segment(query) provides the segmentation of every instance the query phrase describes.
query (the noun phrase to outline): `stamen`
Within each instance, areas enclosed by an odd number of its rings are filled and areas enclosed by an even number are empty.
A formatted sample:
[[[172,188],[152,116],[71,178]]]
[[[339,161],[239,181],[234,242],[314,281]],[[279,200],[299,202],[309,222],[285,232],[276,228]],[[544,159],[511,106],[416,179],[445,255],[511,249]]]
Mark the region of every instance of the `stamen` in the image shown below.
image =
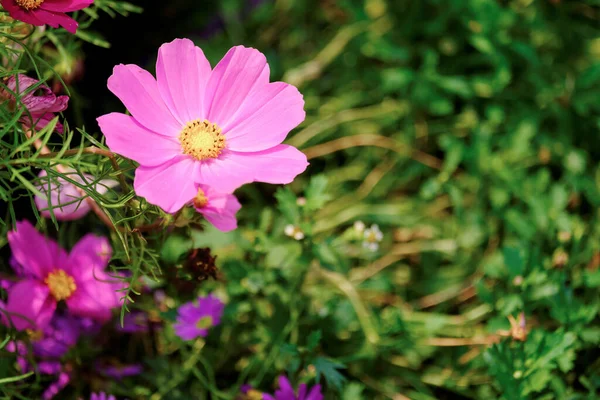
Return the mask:
[[[221,128],[216,124],[212,123],[207,120],[202,121],[198,119],[187,123],[180,134],[179,139],[182,146],[183,153],[191,156],[200,161],[209,158],[217,158],[225,147],[225,137],[221,132]]]
[[[198,192],[196,196],[193,201],[194,206],[197,208],[201,208],[205,207],[208,203],[208,200],[203,190],[198,188]]]
[[[39,341],[43,336],[43,332],[40,330],[26,329],[26,332],[28,336],[29,336],[31,341]]]
[[[48,287],[52,296],[58,301],[65,300],[69,298],[73,294],[77,288],[74,279],[63,270],[59,269],[48,274],[44,281]]]
[[[213,323],[212,317],[210,316],[204,316],[197,321],[196,326],[197,328],[202,329],[206,329],[211,327]]]
[[[15,0],[16,4],[28,11],[34,10],[38,8],[43,4],[45,0]]]

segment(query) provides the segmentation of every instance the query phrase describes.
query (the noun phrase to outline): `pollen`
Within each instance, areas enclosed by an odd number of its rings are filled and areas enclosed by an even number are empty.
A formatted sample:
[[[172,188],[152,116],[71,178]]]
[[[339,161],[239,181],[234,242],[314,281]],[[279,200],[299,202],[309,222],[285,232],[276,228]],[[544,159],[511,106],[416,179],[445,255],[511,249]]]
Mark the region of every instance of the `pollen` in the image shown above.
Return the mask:
[[[63,270],[62,269],[58,269],[49,273],[44,281],[48,287],[52,296],[58,301],[65,300],[69,298],[73,294],[77,288],[74,279]]]
[[[196,326],[199,329],[205,329],[210,328],[213,324],[213,320],[211,316],[204,316],[197,321]]]
[[[43,4],[45,0],[15,0],[16,4],[20,6],[22,8],[28,11],[34,10],[38,8]]]
[[[217,158],[225,147],[225,138],[221,131],[221,128],[216,124],[212,123],[207,120],[202,121],[198,119],[187,123],[180,134],[179,138],[182,148],[184,154],[189,155],[200,161],[212,158]]]
[[[31,341],[38,341],[42,339],[43,337],[43,332],[40,330],[26,329],[26,332],[29,337]]]
[[[205,207],[208,203],[208,200],[203,190],[198,188],[198,192],[196,196],[193,200],[193,203],[196,208],[201,208]]]

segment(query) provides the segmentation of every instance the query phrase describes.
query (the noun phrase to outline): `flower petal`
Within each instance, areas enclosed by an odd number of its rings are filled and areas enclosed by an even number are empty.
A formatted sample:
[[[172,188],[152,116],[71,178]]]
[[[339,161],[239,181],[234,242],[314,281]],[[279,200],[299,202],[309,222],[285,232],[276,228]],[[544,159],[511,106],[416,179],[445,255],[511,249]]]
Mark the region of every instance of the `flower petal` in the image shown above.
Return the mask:
[[[156,166],[171,160],[176,156],[181,154],[181,145],[177,138],[164,136],[156,133],[139,124],[135,118],[121,113],[111,113],[97,118],[100,128],[105,136],[108,147],[114,152],[131,159],[144,166]]]
[[[41,4],[40,8],[51,11],[60,12],[70,12],[83,9],[91,5],[94,0],[53,0],[49,1],[46,1]]]
[[[287,184],[293,181],[296,176],[304,171],[308,165],[308,163],[305,155],[294,147],[287,145],[279,145],[261,152],[245,153],[232,152],[230,159],[231,168],[237,171],[245,170],[252,174],[254,181],[275,184]]]
[[[278,378],[279,388],[275,393],[275,396],[277,399],[282,398],[289,399],[287,398],[294,399],[296,398],[294,391],[289,381],[285,376],[282,375]]]
[[[42,400],[50,400],[54,398],[63,388],[67,386],[71,379],[69,373],[65,372],[61,372],[58,377],[57,381],[49,385],[42,395]]]
[[[67,253],[54,241],[46,237],[35,229],[28,220],[24,220],[16,223],[16,230],[8,233],[8,240],[13,256],[20,267],[19,271],[16,271],[18,275],[28,277],[33,277],[39,280],[43,280],[49,272],[66,262],[67,258]]]
[[[210,122],[216,123],[220,126],[225,126],[233,117],[247,97],[256,86],[267,85],[269,78],[269,69],[265,56],[256,49],[237,46],[229,50],[212,72],[208,81],[205,96],[204,108],[206,117]]]
[[[56,309],[56,302],[50,294],[48,287],[44,284],[38,281],[30,279],[25,279],[12,286],[8,291],[8,300],[5,309],[10,315],[5,316],[11,320],[17,330],[32,329],[44,329],[50,321]]]
[[[39,182],[37,187],[41,193],[45,195],[44,197],[36,195],[34,199],[36,205],[42,216],[46,218],[51,218],[50,208],[51,208],[57,220],[72,220],[80,218],[89,212],[90,208],[89,204],[81,195],[74,185],[59,177],[48,177],[47,170],[43,170],[38,174]],[[74,174],[68,178],[80,181],[79,175]]]
[[[215,191],[205,186],[201,186],[207,198],[208,202],[207,206],[195,209],[199,212],[213,225],[218,229],[224,232],[228,232],[237,228],[236,214],[242,206],[233,194],[221,193]]]
[[[61,26],[71,33],[75,34],[78,26],[78,23],[72,18],[61,12],[49,11],[42,8],[38,8],[32,12],[37,18],[51,26],[55,28]]]
[[[69,255],[72,264],[76,264],[76,260],[80,257],[92,258],[94,267],[100,270],[104,270],[106,267],[112,255],[112,249],[108,240],[106,237],[97,236],[93,234],[87,234],[75,244]]]
[[[89,317],[99,321],[104,322],[111,318],[111,310],[120,305],[120,295],[117,291],[118,284],[115,278],[110,277],[106,272],[99,268],[84,268],[87,266],[83,262],[87,260],[93,263],[92,257],[77,257],[80,260],[79,267],[87,269],[79,274],[72,270],[71,272],[76,284],[77,288],[71,297],[66,300],[69,311],[74,315],[84,317]]]
[[[146,128],[156,133],[166,136],[174,137],[178,135],[182,128],[182,126],[172,114],[159,93],[157,82],[151,74],[136,65],[125,65],[121,64],[114,67],[113,73],[108,80],[108,89],[119,98],[137,121]]]
[[[246,168],[238,169],[234,161],[232,164],[232,157],[235,162],[235,155],[231,152],[225,151],[216,159],[208,160],[201,162],[194,176],[194,182],[212,187],[214,190],[225,193],[231,193],[244,184],[253,182],[253,173]]]
[[[177,211],[193,199],[197,192],[193,178],[196,168],[196,162],[189,157],[185,156],[170,161],[164,164],[154,167],[149,167],[141,166],[136,170],[134,182],[134,188],[137,195],[144,197],[150,203],[159,206],[166,212],[173,213]]]
[[[46,21],[41,20],[36,14],[35,12],[27,12],[14,1],[16,0],[3,0],[2,5],[7,12],[9,12],[10,16],[14,19],[37,26],[41,26],[46,24]]]
[[[211,73],[211,67],[202,50],[189,39],[176,39],[171,42],[163,44],[159,49],[156,67],[157,82],[159,91],[174,116],[178,118],[181,126],[195,119],[204,119],[203,106],[204,93],[208,79]]]
[[[310,392],[306,398],[306,400],[323,400],[324,396],[321,392],[321,385],[317,384],[312,388]]]
[[[251,152],[264,150],[280,144],[286,137],[288,133],[305,119],[304,104],[303,97],[295,87],[282,82],[275,82],[256,89],[244,102],[236,116],[223,127],[225,134],[227,146],[230,150],[242,152]]]

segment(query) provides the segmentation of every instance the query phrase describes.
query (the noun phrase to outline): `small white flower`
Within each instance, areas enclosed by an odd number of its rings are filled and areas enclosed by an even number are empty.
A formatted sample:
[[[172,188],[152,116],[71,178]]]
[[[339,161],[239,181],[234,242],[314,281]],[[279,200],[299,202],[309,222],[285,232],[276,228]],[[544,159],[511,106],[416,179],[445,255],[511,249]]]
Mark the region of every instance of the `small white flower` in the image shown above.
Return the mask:
[[[291,237],[294,236],[296,229],[294,225],[293,225],[290,224],[285,227],[284,232],[286,235]]]
[[[306,199],[305,197],[300,197],[298,198],[297,199],[297,204],[298,206],[302,206],[306,205],[307,200]]]
[[[373,224],[370,228],[364,230],[364,239],[363,246],[371,251],[377,251],[379,247],[379,242],[381,242],[383,238],[383,234],[379,228],[377,224]]]
[[[366,227],[363,221],[358,220],[360,221],[355,221],[354,226],[354,228],[357,232],[362,233],[363,233]]]
[[[304,239],[305,236],[303,232],[298,229],[294,234],[293,237],[294,239],[299,241],[300,240]]]
[[[377,251],[379,248],[379,244],[377,243],[369,242],[365,241],[364,243],[363,241],[363,247],[373,252]]]
[[[305,236],[301,229],[298,227],[290,224],[285,227],[284,232],[287,236],[294,238],[296,240],[300,240],[304,239]]]

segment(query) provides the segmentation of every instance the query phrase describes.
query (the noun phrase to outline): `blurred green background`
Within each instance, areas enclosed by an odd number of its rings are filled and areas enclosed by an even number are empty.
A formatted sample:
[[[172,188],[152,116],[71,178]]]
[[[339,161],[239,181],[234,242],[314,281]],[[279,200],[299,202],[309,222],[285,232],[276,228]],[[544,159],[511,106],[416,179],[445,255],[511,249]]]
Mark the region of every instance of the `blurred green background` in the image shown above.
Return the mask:
[[[600,295],[600,233],[597,214],[600,203],[600,0],[346,0],[202,1],[178,0],[156,4],[139,1],[145,12],[127,17],[102,18],[90,27],[112,44],[110,50],[84,44],[83,74],[73,87],[72,124],[96,131],[95,116],[123,108],[104,83],[117,63],[135,63],[152,70],[159,44],[187,36],[201,46],[213,66],[232,45],[252,46],[267,54],[273,79],[295,84],[305,96],[307,119],[286,141],[304,151],[312,162],[307,171],[286,189],[256,184],[241,189],[240,229],[228,235],[213,230],[172,233],[161,248],[162,263],[176,265],[191,247],[212,246],[226,281],[203,283],[202,290],[217,290],[229,299],[225,320],[203,351],[209,384],[179,366],[195,355],[166,346],[144,354],[149,369],[141,379],[129,381],[113,393],[152,399],[171,382],[179,382],[164,399],[227,398],[221,391],[247,381],[267,392],[281,372],[297,381],[322,382],[330,399],[600,399]],[[376,250],[369,249],[359,223],[378,225],[384,237]],[[306,235],[298,241],[283,234],[287,225],[294,225]],[[170,296],[187,297],[170,286]]]

